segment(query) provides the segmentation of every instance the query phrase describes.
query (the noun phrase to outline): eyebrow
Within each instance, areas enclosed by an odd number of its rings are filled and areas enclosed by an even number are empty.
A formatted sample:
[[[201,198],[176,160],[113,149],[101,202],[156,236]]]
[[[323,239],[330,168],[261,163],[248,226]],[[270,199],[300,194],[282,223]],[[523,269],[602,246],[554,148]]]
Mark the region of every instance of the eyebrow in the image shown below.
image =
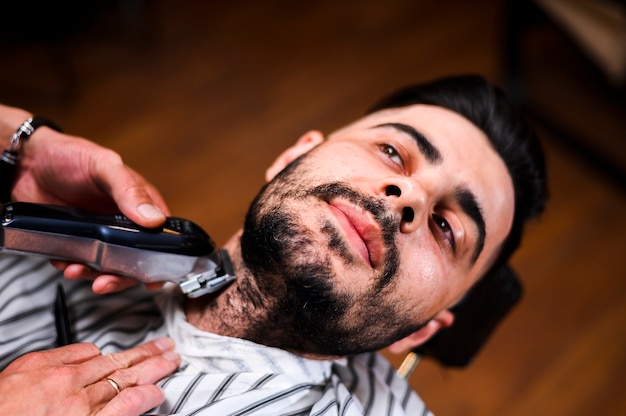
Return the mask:
[[[478,236],[473,254],[471,260],[472,264],[475,263],[483,248],[486,236],[486,228],[484,219],[482,214],[482,210],[476,199],[475,195],[470,190],[462,186],[457,188],[455,195],[456,201],[464,212],[470,217],[475,224],[478,232]]]
[[[441,163],[442,159],[441,153],[439,151],[424,135],[411,126],[401,123],[385,123],[375,126],[375,128],[381,128],[390,127],[407,134],[415,141],[420,151],[429,162],[433,164],[437,164]]]
[[[456,202],[467,216],[469,216],[474,223],[478,232],[478,236],[471,262],[475,263],[478,257],[483,250],[486,237],[486,228],[482,210],[473,192],[464,186],[460,186],[455,191],[454,198]],[[408,135],[414,139],[420,151],[427,160],[433,164],[438,164],[442,162],[443,158],[439,151],[426,137],[411,126],[401,123],[393,123],[387,123],[379,124],[374,128],[381,128],[390,127]]]

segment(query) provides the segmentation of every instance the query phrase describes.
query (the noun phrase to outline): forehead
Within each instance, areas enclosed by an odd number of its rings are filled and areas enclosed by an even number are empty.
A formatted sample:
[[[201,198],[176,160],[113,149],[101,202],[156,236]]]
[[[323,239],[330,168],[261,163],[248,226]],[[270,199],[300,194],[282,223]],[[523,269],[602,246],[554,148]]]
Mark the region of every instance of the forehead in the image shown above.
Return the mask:
[[[461,185],[466,186],[475,194],[483,212],[487,230],[487,238],[485,244],[485,252],[495,252],[508,233],[512,224],[514,194],[512,181],[504,162],[494,149],[485,134],[471,122],[456,112],[441,107],[419,104],[400,108],[383,110],[364,117],[330,135],[329,140],[371,135],[376,126],[387,123],[399,123],[406,124],[414,128],[424,136],[438,149],[442,156],[442,161],[437,173],[443,186],[455,187]],[[404,133],[392,131],[384,134],[402,135]]]
[[[342,137],[348,133],[352,133],[362,130],[368,130],[377,125],[394,122],[402,122],[417,128],[421,132],[428,135],[429,140],[440,142],[440,146],[445,146],[447,142],[458,145],[463,141],[470,142],[475,141],[479,144],[492,148],[487,138],[483,132],[466,118],[455,112],[442,107],[422,104],[417,104],[409,106],[382,110],[365,116],[331,134],[328,138]]]

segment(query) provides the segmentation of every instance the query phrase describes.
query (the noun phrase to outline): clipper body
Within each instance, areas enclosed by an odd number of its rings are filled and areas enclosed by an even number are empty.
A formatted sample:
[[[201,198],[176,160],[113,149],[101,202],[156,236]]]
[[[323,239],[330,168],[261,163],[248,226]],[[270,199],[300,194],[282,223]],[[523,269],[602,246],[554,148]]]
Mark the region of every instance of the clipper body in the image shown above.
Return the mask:
[[[213,241],[201,227],[188,220],[175,217],[168,217],[163,227],[152,229],[140,227],[121,214],[99,215],[75,208],[18,202],[4,205],[1,212],[0,251],[9,253],[38,256],[85,264],[104,273],[121,275],[134,278],[145,283],[170,281],[179,284],[183,292],[190,298],[217,291],[236,278],[227,251],[217,249]]]

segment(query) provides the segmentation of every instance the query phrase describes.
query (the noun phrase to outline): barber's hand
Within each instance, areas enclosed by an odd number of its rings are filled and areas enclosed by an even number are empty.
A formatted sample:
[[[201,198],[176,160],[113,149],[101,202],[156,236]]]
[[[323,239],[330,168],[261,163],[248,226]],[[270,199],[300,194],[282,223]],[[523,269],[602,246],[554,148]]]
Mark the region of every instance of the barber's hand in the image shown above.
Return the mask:
[[[16,181],[12,193],[12,200],[74,206],[98,212],[121,212],[138,224],[147,227],[155,227],[163,224],[169,211],[160,193],[140,175],[125,164],[117,153],[85,139],[57,132],[47,127],[40,127],[31,136],[21,149]],[[55,262],[55,266],[64,270],[67,278],[95,278],[92,289],[97,293],[106,293],[119,290],[137,284],[135,280],[108,275],[98,275],[92,270],[84,266]],[[12,125],[12,131],[31,115],[19,109],[0,105],[0,131],[7,136],[8,125]]]
[[[42,126],[35,132],[24,146],[13,191],[13,199],[45,203],[78,206],[97,212],[107,211],[111,212],[119,210],[135,222],[143,226],[150,227],[161,225],[164,221],[168,209],[159,192],[140,175],[124,163],[120,155],[95,143],[82,138],[66,135]]]
[[[173,342],[168,338],[161,338],[123,352],[103,356],[95,345],[86,343],[70,345],[52,350],[27,354],[16,360],[0,373],[0,415],[96,415],[100,416],[127,415],[138,415],[164,402],[163,392],[154,383],[171,373],[179,366],[180,360],[177,354],[173,352]]]

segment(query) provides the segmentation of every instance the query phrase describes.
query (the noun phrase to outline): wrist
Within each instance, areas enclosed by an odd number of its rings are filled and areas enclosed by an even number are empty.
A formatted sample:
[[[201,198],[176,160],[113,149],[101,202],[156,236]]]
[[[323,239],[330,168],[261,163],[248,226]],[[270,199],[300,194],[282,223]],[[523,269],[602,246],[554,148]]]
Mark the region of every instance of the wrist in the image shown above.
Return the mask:
[[[8,147],[12,136],[20,125],[26,120],[32,116],[32,114],[22,109],[7,106],[0,104],[0,148],[4,149]]]
[[[22,146],[23,142],[27,140],[38,128],[47,126],[56,130],[60,130],[53,122],[43,117],[28,117],[17,129],[11,136],[9,140],[8,147],[2,153],[0,160],[0,203],[5,203],[11,200],[12,189],[16,179],[17,166],[19,163],[19,152]],[[8,110],[5,115],[14,113]]]

